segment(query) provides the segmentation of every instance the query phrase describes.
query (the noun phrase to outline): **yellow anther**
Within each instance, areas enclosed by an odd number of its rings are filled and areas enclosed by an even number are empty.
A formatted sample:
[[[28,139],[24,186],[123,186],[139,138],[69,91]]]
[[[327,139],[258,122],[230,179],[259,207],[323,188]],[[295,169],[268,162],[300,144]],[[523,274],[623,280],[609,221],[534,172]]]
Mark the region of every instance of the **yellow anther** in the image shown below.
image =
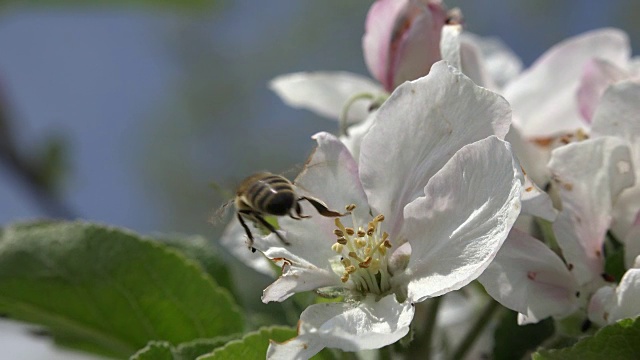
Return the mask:
[[[349,204],[351,205],[347,205],[345,208],[348,212],[352,212],[356,207],[356,205],[354,204]]]
[[[371,223],[367,230],[367,234],[368,236],[372,236],[373,235],[375,231],[375,227],[371,226]]]
[[[392,246],[391,242],[387,239],[384,239],[383,243],[382,245],[387,248],[391,248]]]
[[[353,228],[346,228],[345,231],[349,236],[351,236],[355,234],[355,232]]]
[[[366,232],[361,228],[359,228],[357,233],[358,237],[364,237],[366,234]]]
[[[374,219],[375,222],[383,222],[385,218],[383,214],[378,214],[380,215],[377,215]]]
[[[357,271],[355,270],[357,270],[355,266],[351,265],[346,267],[345,266],[345,270],[347,274],[351,274],[355,272]]]
[[[332,250],[337,253],[342,253],[343,249],[344,248],[342,244],[336,243],[334,243],[331,247]]]
[[[366,258],[366,260],[359,263],[359,267],[362,268],[369,268],[369,267],[371,263],[372,259],[370,256]]]
[[[355,240],[356,245],[358,248],[362,248],[366,246],[367,245],[367,241],[365,239],[359,238]]]
[[[345,245],[347,244],[347,240],[343,237],[338,238],[336,241],[336,242],[340,244]]]
[[[341,278],[340,278],[343,283],[346,283],[349,279],[349,275],[350,274],[346,273],[344,274],[343,274]]]
[[[343,231],[339,229],[335,229],[334,232],[335,235],[339,237],[343,237],[344,236],[344,232]]]
[[[342,257],[341,262],[346,269],[348,267],[351,266],[351,261],[347,258],[343,258]]]

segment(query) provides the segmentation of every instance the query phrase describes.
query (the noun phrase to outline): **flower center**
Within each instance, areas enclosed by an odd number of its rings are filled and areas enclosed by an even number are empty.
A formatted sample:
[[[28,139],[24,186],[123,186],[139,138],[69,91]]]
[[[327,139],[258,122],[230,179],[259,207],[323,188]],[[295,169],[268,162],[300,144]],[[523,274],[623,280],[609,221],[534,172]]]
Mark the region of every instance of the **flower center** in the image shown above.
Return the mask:
[[[383,294],[391,289],[387,258],[388,250],[392,245],[389,239],[389,234],[381,230],[381,224],[385,217],[381,214],[375,217],[364,227],[358,224],[352,212],[356,208],[353,204],[345,207],[352,215],[353,227],[345,227],[339,217],[335,219],[336,228],[333,233],[338,237],[336,241],[332,246],[332,250],[340,255],[340,264],[337,268],[342,282],[351,284],[355,290],[364,294],[368,293]]]

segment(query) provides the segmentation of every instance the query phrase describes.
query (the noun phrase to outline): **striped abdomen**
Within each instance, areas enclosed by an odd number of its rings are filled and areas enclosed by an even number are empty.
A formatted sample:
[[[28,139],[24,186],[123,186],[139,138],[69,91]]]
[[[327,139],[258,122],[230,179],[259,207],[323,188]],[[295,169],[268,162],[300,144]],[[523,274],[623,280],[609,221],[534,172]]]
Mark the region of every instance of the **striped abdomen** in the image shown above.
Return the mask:
[[[270,215],[281,216],[288,214],[295,205],[296,201],[296,197],[291,182],[285,178],[281,176],[268,173],[260,173],[252,176],[243,181],[237,192],[238,197],[241,197],[247,205],[255,211]]]

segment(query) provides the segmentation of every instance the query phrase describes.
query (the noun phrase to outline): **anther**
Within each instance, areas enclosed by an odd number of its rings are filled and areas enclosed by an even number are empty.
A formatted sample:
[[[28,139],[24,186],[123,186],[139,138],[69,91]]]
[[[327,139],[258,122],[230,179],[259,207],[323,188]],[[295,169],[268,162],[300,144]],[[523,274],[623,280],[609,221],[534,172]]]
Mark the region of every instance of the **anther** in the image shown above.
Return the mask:
[[[349,275],[350,274],[346,273],[344,274],[343,274],[341,278],[340,278],[343,283],[346,283],[349,279]]]
[[[367,230],[367,234],[368,236],[372,236],[375,231],[375,229],[370,223],[370,225]]]
[[[343,249],[343,245],[339,243],[334,243],[331,247],[332,250],[337,253],[342,253]]]
[[[385,239],[382,245],[387,248],[391,248],[392,246],[391,242],[387,239]]]
[[[351,236],[355,234],[355,232],[353,228],[346,228],[345,231],[347,234],[347,235]]]
[[[341,237],[337,239],[336,242],[340,244],[345,245],[347,244],[347,239],[343,237]]]
[[[359,265],[360,268],[368,268],[370,266],[372,259],[370,256],[368,256],[365,261],[360,262]]]
[[[353,258],[358,261],[361,262],[363,261],[356,253],[352,251],[353,252],[349,252],[348,255],[349,257]]]
[[[351,274],[355,272],[356,272],[356,270],[355,266],[351,265],[346,267],[345,266],[345,271],[347,274]]]
[[[385,218],[383,214],[378,214],[380,215],[377,215],[374,219],[375,222],[383,222]]]
[[[351,205],[347,205],[345,208],[348,212],[352,212],[356,207],[356,205],[354,204],[349,204]]]
[[[355,240],[356,245],[358,248],[362,248],[366,246],[367,245],[367,241],[364,239],[360,238]]]
[[[361,228],[359,228],[357,233],[358,237],[364,237],[366,235],[365,231]]]
[[[344,236],[344,232],[343,231],[339,229],[335,229],[334,232],[335,235],[339,237],[343,237]]]

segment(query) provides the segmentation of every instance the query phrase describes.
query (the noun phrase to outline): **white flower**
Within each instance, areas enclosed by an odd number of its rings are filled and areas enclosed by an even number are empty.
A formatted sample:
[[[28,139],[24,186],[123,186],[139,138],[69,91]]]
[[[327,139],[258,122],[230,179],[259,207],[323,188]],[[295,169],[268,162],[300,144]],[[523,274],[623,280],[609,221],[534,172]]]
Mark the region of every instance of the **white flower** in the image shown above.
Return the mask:
[[[435,64],[428,76],[399,86],[378,111],[371,127],[362,140],[359,161],[355,160],[342,142],[330,134],[320,133],[313,137],[319,145],[295,183],[299,192],[312,194],[333,209],[347,208],[352,214],[336,220],[316,215],[304,220],[281,218],[280,225],[283,234],[292,245],[284,246],[273,233],[254,246],[282,266],[284,274],[264,291],[263,302],[282,301],[299,291],[331,289],[343,293],[347,302],[312,305],[301,314],[298,337],[281,344],[271,343],[268,358],[308,358],[326,346],[351,351],[379,348],[397,341],[407,333],[414,313],[413,304],[461,288],[479,276],[496,254],[520,211],[520,198],[523,180],[519,165],[513,156],[509,144],[501,140],[508,130],[510,117],[509,105],[500,96],[478,86],[443,61]],[[314,211],[307,205],[303,211],[311,215]]]
[[[612,207],[621,192],[635,182],[635,176],[630,170],[631,156],[628,144],[621,139],[607,136],[563,146],[553,151],[549,166],[562,203],[562,209],[552,227],[566,263],[543,243],[528,235],[513,230],[493,262],[479,279],[489,294],[504,305],[520,313],[519,323],[537,322],[549,316],[562,317],[570,314],[579,307],[585,308],[592,293],[603,284],[604,262],[603,246],[605,235],[611,224]]]
[[[613,323],[624,318],[634,318],[640,315],[640,256],[635,261],[634,267],[626,271],[617,287],[609,286],[603,287],[597,291],[591,299],[589,306],[589,319],[595,323],[602,326]]]

